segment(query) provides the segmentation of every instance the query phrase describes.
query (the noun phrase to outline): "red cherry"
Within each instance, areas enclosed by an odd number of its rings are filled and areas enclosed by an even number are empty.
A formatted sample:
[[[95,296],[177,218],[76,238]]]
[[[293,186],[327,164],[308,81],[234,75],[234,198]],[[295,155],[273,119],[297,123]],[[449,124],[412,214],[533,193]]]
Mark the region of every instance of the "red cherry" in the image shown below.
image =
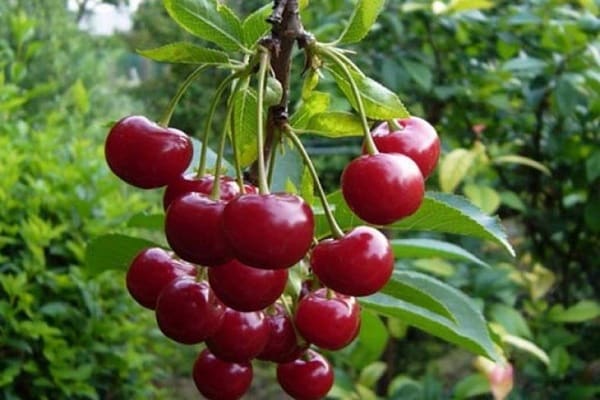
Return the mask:
[[[424,196],[424,182],[423,177],[418,167],[413,160],[403,154],[380,153],[373,155],[363,155],[350,162],[343,171],[341,179],[341,187],[344,198],[351,210],[359,217],[369,223],[377,225],[386,225],[412,214],[420,207]]]
[[[176,129],[162,127],[142,116],[128,116],[117,122],[110,131],[105,142],[105,157],[110,168],[119,178],[136,187],[147,189],[165,186],[182,174],[191,162],[193,151],[192,142],[186,134]]]
[[[299,344],[297,336],[293,326],[292,320],[283,307],[277,303],[272,311],[265,312],[267,324],[269,328],[269,338],[265,347],[261,353],[257,357],[258,359],[272,362],[283,363],[292,361],[299,357],[308,347],[308,343]]]
[[[340,293],[353,296],[364,296],[375,293],[385,285],[391,276],[394,265],[394,256],[388,239],[379,231],[371,227],[361,226],[355,228],[339,239],[328,239],[321,242],[313,249],[311,257],[311,266],[314,273],[324,285]]]
[[[236,400],[241,398],[247,391],[251,385],[253,374],[253,370],[252,366],[249,362],[239,363],[231,363],[220,360],[207,349],[200,353],[193,366],[193,380],[199,392],[209,400]]]
[[[277,380],[284,391],[297,400],[318,400],[324,398],[332,387],[334,379],[333,369],[327,360],[320,354],[313,350],[309,349],[299,358],[291,362],[280,364],[277,367]]]
[[[286,286],[288,275],[288,271],[284,269],[280,270],[267,270],[250,267],[234,259],[225,264],[209,269],[208,274],[210,285],[217,296],[225,305],[236,310],[245,312],[262,310],[275,302],[283,292]]]
[[[441,149],[439,137],[433,126],[423,119],[412,116],[410,118],[398,119],[396,121],[402,128],[401,130],[391,131],[389,124],[385,122],[376,127],[371,133],[376,146],[379,151],[385,153],[398,153],[403,154],[411,158],[418,166],[425,179],[432,173],[438,161]]]
[[[278,269],[290,267],[299,261],[304,257],[311,245],[314,231],[314,218],[311,208],[298,196],[286,193],[276,194],[249,194],[240,196],[229,202],[225,208],[223,223],[225,235],[237,259],[245,264],[256,268],[271,269]]]
[[[202,342],[215,333],[223,323],[225,308],[212,291],[206,282],[197,282],[191,279],[183,278],[172,282],[164,288],[158,299],[156,309],[156,317],[159,328],[165,335],[175,341],[185,344],[194,344]]]
[[[220,265],[232,259],[231,251],[222,232],[222,217],[226,203],[221,200],[212,200],[201,193],[189,193],[174,200],[167,211],[165,222],[165,232],[168,243],[178,256],[187,261],[206,266]]]
[[[264,349],[269,337],[269,329],[266,323],[264,314],[260,311],[256,312],[240,312],[227,308],[225,313],[222,324],[214,334],[206,340],[206,344],[213,354],[222,360],[230,362],[242,362],[250,360],[254,358]]]
[[[163,288],[175,279],[185,276],[194,277],[196,274],[196,267],[181,260],[173,259],[173,253],[168,252],[161,248],[155,247],[153,248],[147,248],[138,253],[130,265],[126,277],[126,282],[127,288],[132,297],[141,305],[147,308],[154,310],[159,295]]]
[[[169,183],[164,193],[163,200],[163,206],[165,211],[173,200],[183,195],[193,192],[202,193],[209,196],[213,187],[214,175],[206,175],[202,177],[198,177],[194,174],[181,175],[173,181]],[[227,176],[222,176],[219,178],[220,184],[220,199],[227,202],[238,196],[241,192],[236,180]],[[258,189],[254,186],[250,184],[244,184],[245,193],[257,193]]]
[[[328,291],[327,289],[321,288],[309,294],[300,300],[296,309],[295,322],[296,327],[303,338],[319,347],[329,350],[338,350],[348,345],[357,336],[360,326],[360,308],[354,297]]]

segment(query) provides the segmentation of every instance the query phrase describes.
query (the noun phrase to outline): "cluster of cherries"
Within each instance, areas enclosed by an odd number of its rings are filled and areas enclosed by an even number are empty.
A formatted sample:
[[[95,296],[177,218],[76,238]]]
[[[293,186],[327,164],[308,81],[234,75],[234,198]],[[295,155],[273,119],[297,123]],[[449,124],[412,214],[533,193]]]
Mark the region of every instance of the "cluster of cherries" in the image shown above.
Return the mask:
[[[248,389],[252,380],[252,359],[277,362],[277,379],[283,389],[295,399],[319,399],[325,396],[333,384],[333,370],[328,361],[314,349],[339,350],[354,340],[360,329],[360,309],[355,297],[375,293],[384,286],[392,274],[394,259],[389,241],[379,230],[367,225],[356,227],[346,233],[315,243],[313,210],[301,197],[287,193],[260,193],[254,185],[244,184],[242,189],[232,177],[207,175],[184,175],[192,159],[192,142],[183,132],[158,125],[141,116],[129,116],[116,123],[108,135],[105,146],[106,159],[112,171],[127,183],[145,189],[164,187],[165,233],[172,252],[159,248],[145,248],[132,261],[127,274],[127,288],[138,304],[155,311],[158,327],[169,338],[183,344],[205,343],[206,347],[199,355],[193,367],[193,379],[199,391],[209,399],[239,399]],[[387,225],[415,212],[421,204],[424,194],[424,180],[436,165],[440,150],[439,139],[434,129],[422,119],[412,117],[382,124],[371,132],[379,153],[361,155],[346,167],[342,176],[342,192],[350,208],[363,220],[374,225]],[[288,269],[307,259],[311,270],[299,294],[287,295]]]

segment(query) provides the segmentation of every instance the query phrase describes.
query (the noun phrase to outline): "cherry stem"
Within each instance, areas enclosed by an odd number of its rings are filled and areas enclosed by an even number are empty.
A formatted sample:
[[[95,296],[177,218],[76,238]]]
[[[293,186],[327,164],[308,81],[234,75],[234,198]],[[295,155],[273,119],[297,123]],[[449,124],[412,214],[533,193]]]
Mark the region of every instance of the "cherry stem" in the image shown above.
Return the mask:
[[[191,84],[203,71],[209,67],[209,65],[201,65],[194,70],[194,71],[190,73],[181,85],[175,95],[170,100],[164,113],[158,122],[159,125],[163,127],[168,127],[169,124],[175,109],[178,103],[183,95],[187,90]]]
[[[378,153],[377,148],[370,133],[370,128],[367,120],[366,113],[360,92],[355,80],[344,60],[345,56],[341,57],[339,53],[333,49],[325,48],[321,47],[323,54],[329,57],[343,72],[351,87],[357,106],[363,129],[366,150],[369,155],[374,155]],[[354,68],[355,68],[354,64],[349,64]]]
[[[211,103],[202,141],[202,146],[200,158],[197,170],[197,176],[201,177],[205,173],[208,149],[208,139],[210,135],[212,123],[216,110],[218,104],[224,92],[232,81],[238,77],[240,74],[239,72],[230,75],[224,79],[218,87],[212,100]],[[215,171],[215,174],[218,175],[220,171]]]
[[[288,123],[284,127],[284,131],[292,141],[303,159],[312,177],[320,199],[332,234],[334,238],[339,239],[345,235],[337,222],[331,210],[330,206],[314,165],[304,146],[299,138],[294,132],[292,128]]]
[[[278,148],[278,142],[277,138],[274,138],[272,146],[270,150],[269,156],[267,177],[268,184],[271,185],[274,173],[276,160],[277,146]]]
[[[394,132],[399,131],[400,131],[404,128],[394,119],[391,119],[387,121],[388,126],[390,131]]]
[[[263,106],[265,86],[265,82],[270,62],[270,55],[267,49],[263,48],[260,48],[260,65],[258,74],[259,80],[258,84],[257,107],[257,118],[258,124],[257,128],[258,172],[258,176],[259,194],[268,194],[269,190],[265,166],[264,143],[265,142],[263,114]]]

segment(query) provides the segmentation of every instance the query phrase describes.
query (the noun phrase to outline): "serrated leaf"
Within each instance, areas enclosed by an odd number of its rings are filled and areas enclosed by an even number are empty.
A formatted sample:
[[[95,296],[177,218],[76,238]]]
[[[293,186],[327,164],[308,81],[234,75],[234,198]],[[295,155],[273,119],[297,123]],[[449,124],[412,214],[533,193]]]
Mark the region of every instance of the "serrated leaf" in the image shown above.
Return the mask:
[[[85,263],[87,272],[94,276],[111,269],[125,271],[128,267],[135,256],[144,248],[159,246],[155,243],[148,240],[121,234],[108,234],[96,238],[91,241],[86,248]]]
[[[226,64],[230,61],[227,54],[221,51],[201,47],[189,42],[176,42],[152,49],[144,50],[138,50],[139,54],[155,61],[175,63],[194,64]]]
[[[375,22],[378,16],[381,12],[385,4],[385,0],[358,0],[356,4],[349,22],[339,39],[339,42],[348,44],[357,42],[363,39],[367,34]]]
[[[438,240],[430,239],[398,239],[390,240],[394,254],[397,259],[408,258],[431,258],[435,257],[453,260],[458,260],[470,262],[481,266],[489,268],[489,265],[468,251],[454,244]]]
[[[357,115],[349,113],[329,111],[316,114],[311,117],[306,128],[305,129],[317,135],[333,138],[343,137],[362,136],[363,132],[362,124],[360,119]]]
[[[244,40],[244,44],[248,47],[254,46],[258,40],[268,33],[271,27],[266,21],[272,11],[273,5],[271,4],[267,4],[260,8],[245,18],[242,24],[242,28]]]
[[[257,116],[258,104],[256,92],[250,88],[237,91],[234,98],[233,127],[236,137],[236,148],[241,166],[246,167],[256,160],[258,152],[257,145],[257,127],[258,123]]]
[[[353,69],[350,69],[350,73],[357,86],[364,105],[366,116],[371,119],[380,120],[387,120],[395,118],[408,118],[410,115],[397,95],[380,83],[360,73]],[[331,73],[335,80],[338,86],[354,109],[358,111],[357,103],[350,84],[346,76],[339,66],[332,64],[326,64],[327,68]]]
[[[498,218],[487,215],[461,196],[436,192],[427,192],[421,206],[416,213],[386,227],[388,229],[431,231],[463,235],[492,241],[502,246],[514,257],[515,253],[507,238],[506,233]],[[328,196],[328,200],[333,210],[335,216],[342,229],[346,230],[352,227],[367,224],[353,214],[346,204],[340,191],[335,191]],[[321,237],[329,234],[329,230],[324,216],[317,216],[316,236]]]
[[[448,193],[453,192],[464,178],[475,161],[476,153],[470,150],[461,148],[455,149],[446,155],[445,155],[440,164],[439,169],[439,182],[441,190]]]
[[[390,317],[398,318],[410,325],[478,354],[494,360],[500,360],[501,356],[497,352],[492,341],[485,321],[480,313],[467,296],[450,286],[423,275],[405,271],[396,271],[393,276],[394,280],[418,282],[427,280],[431,287],[435,286],[434,294],[453,317],[452,319],[447,318],[440,314],[418,305],[413,304],[404,300],[395,298],[388,294],[378,293],[361,299],[360,302],[365,308]]]
[[[228,51],[234,51],[245,50],[243,43],[243,36],[241,23],[232,11],[215,0],[164,0],[164,5],[171,18],[177,22],[180,26],[190,33],[202,39],[213,43]]]
[[[307,98],[303,99],[299,106],[290,119],[290,124],[297,129],[304,129],[307,127],[311,117],[316,114],[324,112],[328,109],[331,101],[331,97],[328,93],[316,91],[312,91]]]
[[[467,198],[475,205],[488,214],[494,213],[500,205],[501,201],[500,196],[492,187],[473,184],[468,184],[464,186],[463,191]]]
[[[498,164],[509,163],[513,164],[517,164],[527,166],[535,169],[551,177],[551,172],[546,166],[539,162],[527,157],[516,155],[505,155],[503,156],[496,157],[493,159],[493,163]]]

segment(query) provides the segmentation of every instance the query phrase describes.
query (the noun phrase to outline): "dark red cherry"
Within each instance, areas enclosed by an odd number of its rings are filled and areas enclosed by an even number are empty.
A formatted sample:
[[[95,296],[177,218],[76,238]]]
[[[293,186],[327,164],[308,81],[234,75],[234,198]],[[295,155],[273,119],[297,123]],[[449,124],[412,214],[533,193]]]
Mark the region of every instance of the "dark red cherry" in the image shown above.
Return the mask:
[[[147,189],[165,186],[182,174],[191,162],[193,151],[192,142],[186,134],[176,129],[162,127],[142,116],[128,116],[117,122],[110,131],[105,142],[105,157],[110,168],[119,178],[136,187]]]
[[[191,279],[181,278],[172,282],[164,288],[158,299],[156,309],[156,318],[160,329],[165,335],[175,341],[185,344],[194,344],[202,342],[215,333],[223,323],[225,307],[214,294],[206,282],[198,282]]]
[[[292,361],[299,357],[304,352],[308,346],[308,342],[299,343],[291,318],[280,304],[276,304],[272,310],[265,311],[266,321],[269,328],[269,338],[265,347],[257,357],[258,359],[272,362],[283,363]]]
[[[214,179],[214,175],[207,175],[200,177],[194,174],[189,174],[180,176],[169,184],[166,189],[163,196],[163,206],[165,211],[173,200],[183,195],[193,192],[202,193],[208,196],[212,191]],[[236,180],[227,176],[222,176],[219,178],[220,184],[220,199],[227,202],[238,196],[241,192]],[[245,193],[257,193],[257,188],[250,184],[244,184]]]
[[[276,270],[267,270],[250,267],[234,259],[225,264],[209,269],[208,274],[209,280],[211,287],[219,299],[227,306],[236,310],[245,312],[262,310],[275,302],[283,292],[286,286],[288,275],[288,271],[284,269]]]
[[[358,226],[339,239],[329,239],[321,241],[313,250],[311,256],[311,268],[322,284],[340,293],[353,296],[364,296],[375,293],[385,285],[391,276],[394,265],[394,256],[388,239],[379,230],[366,226]]]
[[[333,369],[327,360],[322,355],[309,348],[302,356],[295,360],[287,363],[277,365],[277,380],[284,391],[297,400],[318,400],[324,398],[332,387],[334,379]]]
[[[435,168],[438,161],[441,149],[439,137],[434,127],[425,120],[417,117],[411,116],[412,117],[396,120],[397,124],[403,128],[399,130],[392,130],[387,122],[382,123],[375,128],[371,133],[376,146],[380,152],[389,153],[398,153],[403,154],[411,158],[418,166],[424,178],[427,178]]]
[[[251,384],[253,376],[253,370],[252,366],[249,362],[237,363],[231,363],[220,360],[207,349],[200,353],[193,366],[193,380],[199,392],[209,400],[236,400],[241,398],[247,391]]]
[[[166,213],[165,226],[165,232],[168,243],[175,253],[184,260],[205,266],[220,265],[232,259],[231,251],[225,239],[222,229],[222,218],[226,202],[219,200],[212,200],[205,195],[198,193],[189,193],[172,201]]]
[[[341,179],[341,187],[344,198],[350,209],[359,217],[369,223],[377,225],[384,225],[392,223],[417,211],[421,204],[424,196],[424,182],[422,174],[414,161],[405,155],[393,153],[379,153],[374,155],[363,155],[350,162],[343,171]]]
[[[225,234],[236,258],[240,261],[255,268],[272,269],[286,268],[292,266],[304,257],[311,245],[314,231],[314,218],[311,208],[298,196],[286,193],[275,194],[249,194],[238,197],[229,202],[225,208],[223,224]]]
[[[295,324],[301,336],[314,345],[329,350],[337,350],[346,346],[354,340],[360,329],[360,308],[354,297],[348,296],[330,291],[325,288],[321,288],[309,294],[300,300],[296,309]]]
[[[264,348],[269,337],[269,330],[263,313],[259,311],[255,312],[239,312],[228,308],[225,312],[223,322],[217,331],[210,337],[206,340],[206,344],[213,354],[222,360],[230,362],[242,362],[250,360],[256,357]]]
[[[175,259],[173,253],[157,247],[147,248],[138,253],[130,265],[126,277],[126,282],[127,288],[132,297],[141,305],[147,308],[154,310],[159,295],[163,288],[175,279],[185,276],[194,277],[196,274],[196,267],[184,261]]]

